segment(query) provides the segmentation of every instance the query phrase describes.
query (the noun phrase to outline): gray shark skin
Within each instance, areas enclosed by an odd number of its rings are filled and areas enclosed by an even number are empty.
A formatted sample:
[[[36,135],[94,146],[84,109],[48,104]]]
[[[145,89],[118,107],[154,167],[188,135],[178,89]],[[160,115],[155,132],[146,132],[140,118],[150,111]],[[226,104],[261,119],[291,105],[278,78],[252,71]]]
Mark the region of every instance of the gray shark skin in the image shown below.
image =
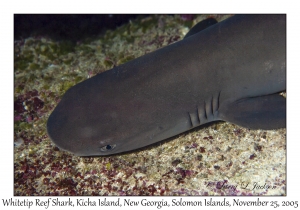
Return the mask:
[[[48,135],[58,147],[80,156],[96,156],[109,155],[134,150],[168,138],[209,122],[220,120],[227,121],[252,129],[274,129],[286,126],[286,99],[277,93],[286,90],[286,15],[236,15],[219,23],[214,23],[209,26],[199,27],[182,40],[97,75],[78,84],[68,90],[50,116],[47,123]]]

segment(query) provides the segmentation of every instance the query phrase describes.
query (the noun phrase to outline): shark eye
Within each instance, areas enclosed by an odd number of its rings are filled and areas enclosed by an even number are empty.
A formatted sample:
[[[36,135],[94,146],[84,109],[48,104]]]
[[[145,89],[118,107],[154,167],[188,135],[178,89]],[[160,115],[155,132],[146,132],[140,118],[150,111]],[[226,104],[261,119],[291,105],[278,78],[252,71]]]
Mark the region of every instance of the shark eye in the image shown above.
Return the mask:
[[[113,145],[107,145],[100,148],[101,151],[104,152],[113,150],[116,146],[116,144],[111,144]]]

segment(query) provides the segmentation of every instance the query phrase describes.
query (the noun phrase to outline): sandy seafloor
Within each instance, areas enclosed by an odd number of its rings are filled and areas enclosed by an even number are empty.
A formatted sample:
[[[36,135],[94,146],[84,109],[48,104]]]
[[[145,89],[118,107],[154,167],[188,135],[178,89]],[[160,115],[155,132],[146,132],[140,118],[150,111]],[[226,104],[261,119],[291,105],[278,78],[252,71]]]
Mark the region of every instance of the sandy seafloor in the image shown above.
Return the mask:
[[[216,122],[187,132],[163,142],[126,154],[103,157],[78,157],[57,148],[47,136],[46,127],[47,119],[67,89],[79,82],[140,56],[179,40],[183,38],[192,25],[208,17],[215,17],[219,22],[230,15],[195,15],[191,20],[189,16],[151,15],[151,16],[134,20],[112,31],[108,31],[103,35],[90,40],[84,40],[73,45],[66,41],[58,42],[45,37],[32,37],[14,42],[15,57],[14,68],[14,101],[15,105],[14,120],[14,195],[169,195],[286,195],[286,129],[270,130],[251,130],[226,122]]]

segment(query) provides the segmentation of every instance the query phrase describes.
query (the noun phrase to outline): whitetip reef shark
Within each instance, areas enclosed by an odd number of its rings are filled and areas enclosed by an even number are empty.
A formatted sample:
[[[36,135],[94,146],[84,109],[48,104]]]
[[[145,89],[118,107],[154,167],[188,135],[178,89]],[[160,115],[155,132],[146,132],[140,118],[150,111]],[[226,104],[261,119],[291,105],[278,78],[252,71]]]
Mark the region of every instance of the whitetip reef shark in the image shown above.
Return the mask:
[[[218,23],[213,19],[204,20],[193,27],[184,39],[99,74],[72,87],[67,91],[50,116],[47,123],[48,135],[58,147],[80,156],[95,156],[110,155],[134,150],[163,140],[209,122],[220,120],[227,121],[251,129],[274,129],[286,127],[286,99],[277,93],[286,91],[286,14],[277,15],[236,15]]]

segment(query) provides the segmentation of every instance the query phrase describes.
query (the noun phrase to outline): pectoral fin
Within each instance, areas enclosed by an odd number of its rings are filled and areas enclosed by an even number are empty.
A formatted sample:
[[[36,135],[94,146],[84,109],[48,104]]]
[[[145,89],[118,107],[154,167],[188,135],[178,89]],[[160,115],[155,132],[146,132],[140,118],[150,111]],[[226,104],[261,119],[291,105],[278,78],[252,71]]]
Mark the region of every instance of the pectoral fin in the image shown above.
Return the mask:
[[[241,126],[253,129],[274,129],[281,128],[286,126],[286,99],[282,96],[278,94],[273,94],[271,95],[249,98],[242,99],[234,102],[225,107],[221,108],[220,115],[221,119],[228,121]]]

